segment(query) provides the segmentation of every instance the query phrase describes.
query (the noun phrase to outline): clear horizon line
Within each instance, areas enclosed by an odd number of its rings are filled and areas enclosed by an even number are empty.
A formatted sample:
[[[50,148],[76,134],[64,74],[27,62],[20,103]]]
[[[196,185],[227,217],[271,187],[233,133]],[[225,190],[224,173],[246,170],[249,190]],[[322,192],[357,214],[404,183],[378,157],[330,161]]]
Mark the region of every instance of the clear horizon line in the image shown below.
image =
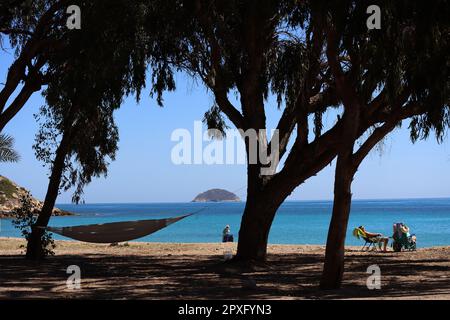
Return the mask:
[[[112,204],[150,204],[173,203],[173,204],[180,203],[186,204],[189,203],[196,203],[200,204],[209,203],[245,203],[245,201],[231,202],[194,202],[190,201],[148,201],[126,202],[93,202],[81,203],[78,205],[89,205]],[[353,201],[375,201],[398,200],[431,200],[446,199],[450,199],[450,196],[440,196],[436,197],[420,197],[386,198],[357,198],[351,200]],[[334,199],[295,199],[291,200],[286,200],[283,202],[311,202],[315,201],[326,202],[332,202]],[[68,202],[55,203],[55,206],[62,205],[77,205],[74,203]]]

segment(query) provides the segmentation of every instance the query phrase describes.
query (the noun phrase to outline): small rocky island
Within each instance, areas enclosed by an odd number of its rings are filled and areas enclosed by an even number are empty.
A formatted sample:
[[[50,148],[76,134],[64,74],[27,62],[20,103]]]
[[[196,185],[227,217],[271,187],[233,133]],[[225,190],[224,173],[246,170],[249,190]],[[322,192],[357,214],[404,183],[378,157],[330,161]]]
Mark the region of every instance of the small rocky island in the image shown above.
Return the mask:
[[[193,202],[239,202],[240,198],[233,193],[223,189],[211,189],[202,193],[201,193],[195,197],[192,201]]]
[[[25,195],[28,191],[24,188],[18,185],[12,181],[5,177],[0,175],[0,218],[12,218],[15,209],[17,209],[21,205],[20,201],[23,195]],[[32,198],[32,202],[35,214],[38,214],[42,207],[43,203],[35,198]],[[54,208],[53,213],[54,216],[63,216],[72,215],[74,214],[57,208]]]

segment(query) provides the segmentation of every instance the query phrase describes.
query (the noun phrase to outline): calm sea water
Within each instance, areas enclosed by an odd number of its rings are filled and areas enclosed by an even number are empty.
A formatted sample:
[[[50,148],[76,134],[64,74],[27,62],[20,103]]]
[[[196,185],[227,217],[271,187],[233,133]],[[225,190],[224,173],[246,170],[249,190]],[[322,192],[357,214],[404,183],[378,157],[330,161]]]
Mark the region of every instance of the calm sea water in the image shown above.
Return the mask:
[[[74,205],[57,205],[62,209],[77,213],[77,216],[61,217],[51,217],[50,226],[68,226],[132,220],[150,219],[183,215],[207,207],[202,211],[144,238],[137,241],[162,242],[218,242],[221,238],[221,233],[225,225],[229,224],[236,240],[238,233],[241,217],[244,207],[244,203],[151,203],[147,204],[96,204]],[[418,237],[418,247],[424,247],[446,245],[450,245],[450,199],[414,199],[410,200],[357,200],[353,201],[346,245],[360,245],[361,241],[354,238],[351,234],[351,229],[363,224],[369,231],[378,232],[390,236],[392,232],[392,224],[396,222],[405,222]],[[332,205],[331,201],[293,201],[284,203],[278,212],[274,221],[269,238],[269,243],[280,244],[325,244],[330,218]],[[20,236],[19,232],[13,227],[9,219],[1,219],[0,237],[16,237]],[[54,234],[55,239],[64,239],[64,237]]]

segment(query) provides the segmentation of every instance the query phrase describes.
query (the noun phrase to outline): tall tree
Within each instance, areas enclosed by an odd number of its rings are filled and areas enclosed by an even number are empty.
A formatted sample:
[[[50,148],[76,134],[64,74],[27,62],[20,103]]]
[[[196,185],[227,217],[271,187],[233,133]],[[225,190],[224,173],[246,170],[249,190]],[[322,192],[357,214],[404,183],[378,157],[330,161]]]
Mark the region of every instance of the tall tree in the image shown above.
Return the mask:
[[[212,93],[215,101],[211,111],[205,114],[208,125],[221,129],[223,113],[236,128],[243,129],[266,130],[266,110],[269,106],[268,97],[272,94],[277,96],[282,113],[277,125],[279,141],[278,150],[265,134],[259,136],[260,147],[272,154],[277,151],[284,160],[279,171],[268,175],[260,174],[266,165],[259,157],[257,163],[247,162],[247,200],[240,227],[237,260],[265,260],[267,241],[271,225],[278,208],[294,189],[321,170],[339,154],[339,172],[346,176],[351,175],[345,163],[355,141],[363,136],[369,129],[388,123],[381,131],[403,119],[424,112],[413,104],[398,111],[395,106],[404,106],[404,100],[395,102],[401,95],[387,96],[383,89],[379,95],[373,96],[383,78],[395,77],[389,84],[394,84],[399,75],[394,71],[390,75],[380,74],[385,68],[376,64],[386,62],[389,67],[389,51],[395,53],[396,43],[377,41],[375,45],[388,46],[384,51],[377,51],[364,37],[376,40],[375,33],[368,33],[366,22],[368,2],[358,5],[356,1],[345,1],[344,10],[358,7],[357,20],[349,20],[339,2],[311,1],[221,1],[197,0],[167,4],[161,2],[149,9],[147,28],[152,33],[149,37],[149,50],[152,63],[163,66],[166,80],[161,87],[173,85],[173,69],[183,70],[199,78]],[[320,12],[332,13],[331,7],[336,10],[337,23],[344,26],[346,44],[342,47],[340,30],[333,31],[327,15]],[[324,114],[342,105],[344,111],[334,124],[326,128],[323,119]],[[356,95],[345,84],[348,78],[358,85]],[[247,160],[253,158],[250,142],[246,139]],[[352,28],[356,28],[359,43],[351,41]],[[239,98],[236,106],[229,98],[233,93]],[[348,194],[342,201],[346,207],[350,204]],[[337,182],[336,189],[350,190]],[[391,29],[386,25],[386,34]]]
[[[165,24],[165,31],[153,40],[151,56],[168,65],[168,75],[172,65],[199,77],[214,95],[215,101],[213,108],[218,108],[221,113],[211,112],[216,118],[216,126],[221,123],[222,112],[239,129],[266,130],[266,117],[267,99],[270,93],[277,95],[279,108],[284,108],[277,126],[279,141],[278,151],[266,135],[260,135],[259,146],[273,152],[278,152],[280,158],[286,158],[280,171],[269,175],[260,174],[265,166],[260,158],[256,163],[247,162],[247,199],[240,227],[237,260],[265,260],[270,228],[276,212],[281,204],[294,189],[329,164],[337,153],[336,142],[340,139],[344,121],[339,121],[327,131],[323,132],[321,117],[328,110],[337,106],[339,102],[334,85],[329,79],[330,71],[323,57],[324,31],[314,29],[320,23],[307,23],[310,16],[308,7],[293,1],[214,1],[198,0],[193,3],[181,1],[178,6],[158,6],[158,11],[149,20],[148,30],[155,30],[155,25]],[[234,92],[239,98],[239,106],[234,106],[228,97]],[[246,139],[247,160],[252,159],[250,142]],[[160,19],[171,16],[171,21],[163,23]],[[312,131],[309,124],[312,118],[314,124]],[[314,132],[314,140],[310,139],[310,131]],[[290,140],[294,140],[290,150],[288,146]],[[214,125],[213,118],[207,122]]]
[[[139,98],[141,88],[144,86],[146,66],[145,53],[142,47],[140,20],[142,13],[141,7],[138,2],[133,3],[123,0],[80,2],[83,13],[83,28],[70,33],[67,47],[49,59],[48,67],[52,74],[52,79],[44,93],[46,104],[40,112],[41,127],[34,147],[38,158],[51,167],[51,172],[47,191],[42,209],[34,226],[27,247],[27,259],[39,259],[43,257],[42,242],[43,231],[50,219],[56,199],[61,189],[67,190],[74,187],[73,202],[79,202],[85,185],[94,177],[106,174],[109,161],[114,160],[117,149],[118,133],[113,114],[120,106],[124,96],[133,93]]]
[[[283,112],[277,126],[280,142],[278,150],[268,138],[266,134],[259,135],[259,148],[253,150],[250,139],[245,139],[248,160],[255,158],[252,152],[267,151],[271,156],[278,151],[280,157],[287,156],[283,167],[279,172],[267,175],[261,173],[268,164],[259,157],[256,162],[247,161],[247,199],[240,228],[237,260],[264,260],[270,228],[277,209],[290,193],[308,178],[316,174],[332,160],[336,153],[334,146],[342,128],[341,121],[324,134],[316,127],[316,139],[308,141],[309,127],[308,118],[315,115],[318,120],[327,107],[334,107],[338,103],[334,88],[328,85],[326,78],[319,75],[328,73],[320,61],[323,39],[317,37],[305,23],[306,9],[297,7],[295,1],[216,1],[199,0],[195,1],[180,1],[175,4],[157,4],[155,12],[149,11],[147,30],[153,34],[149,37],[151,62],[165,66],[168,83],[171,83],[173,68],[180,69],[198,77],[214,96],[213,109],[221,112],[207,112],[205,116],[209,125],[218,129],[223,122],[223,113],[237,129],[265,132],[267,100],[270,93],[276,94]],[[239,106],[234,106],[229,97],[231,93],[238,96]],[[292,147],[289,151],[288,144],[291,136],[296,136]],[[164,32],[157,32],[159,25],[164,25]],[[269,165],[276,166],[272,161]]]
[[[338,94],[343,104],[344,111],[342,117],[345,122],[343,134],[338,148],[335,175],[333,211],[328,235],[324,268],[320,287],[327,289],[334,289],[340,287],[344,270],[344,246],[351,204],[351,184],[361,163],[368,154],[384,137],[401,124],[404,119],[411,118],[411,138],[427,137],[432,128],[440,141],[450,123],[449,94],[449,64],[448,55],[450,43],[445,1],[437,1],[432,4],[412,1],[341,1],[338,6],[328,2],[324,2],[317,14],[321,16],[325,25],[327,57]],[[374,3],[380,7],[383,26],[380,30],[367,30],[362,22],[367,19],[366,8]],[[361,139],[360,136],[361,128],[366,128],[364,115],[368,109],[381,114],[372,118],[373,124]],[[339,63],[338,57],[348,55],[348,64]]]

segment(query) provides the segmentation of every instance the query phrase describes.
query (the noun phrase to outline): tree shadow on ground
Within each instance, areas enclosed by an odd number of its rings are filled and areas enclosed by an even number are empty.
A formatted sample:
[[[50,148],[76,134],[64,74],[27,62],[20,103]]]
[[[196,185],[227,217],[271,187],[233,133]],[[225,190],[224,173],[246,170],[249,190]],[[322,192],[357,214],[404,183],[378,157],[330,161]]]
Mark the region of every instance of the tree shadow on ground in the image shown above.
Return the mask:
[[[450,256],[431,259],[410,260],[409,256],[393,255],[382,255],[366,253],[356,255],[351,253],[346,259],[346,270],[342,290],[322,291],[318,288],[323,261],[323,255],[309,254],[270,255],[266,264],[253,268],[234,268],[232,264],[223,263],[218,256],[197,256],[169,255],[165,256],[121,255],[116,256],[96,254],[55,256],[38,263],[25,260],[23,256],[0,256],[0,299],[43,298],[123,299],[332,299],[355,298],[402,298],[414,296],[421,298],[450,294]],[[366,285],[368,275],[367,266],[377,264],[381,270],[382,290],[369,290]],[[66,271],[69,265],[78,265],[81,270],[81,289],[77,290],[68,289],[66,283],[69,275]]]

